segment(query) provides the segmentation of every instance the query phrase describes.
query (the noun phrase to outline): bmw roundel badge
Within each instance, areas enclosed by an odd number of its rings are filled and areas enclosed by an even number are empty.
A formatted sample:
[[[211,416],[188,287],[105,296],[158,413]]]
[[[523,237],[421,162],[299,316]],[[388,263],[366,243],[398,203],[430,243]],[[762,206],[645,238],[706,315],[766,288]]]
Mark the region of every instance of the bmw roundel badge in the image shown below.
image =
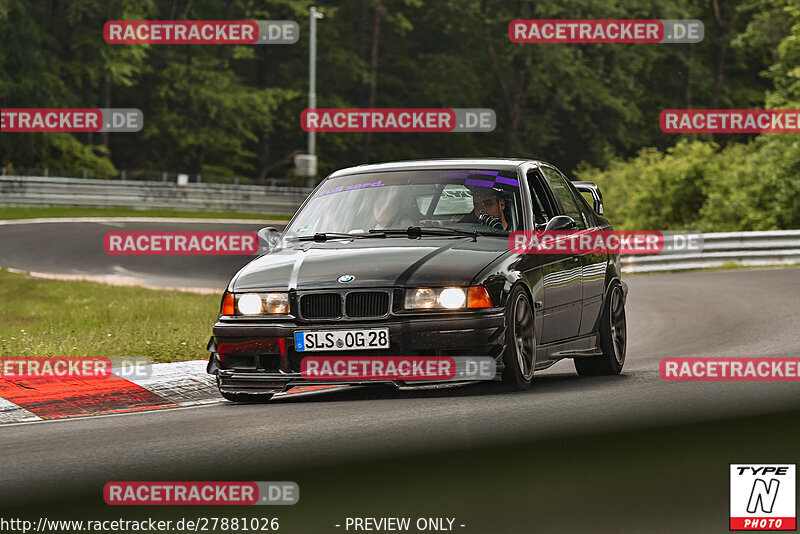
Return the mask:
[[[347,283],[353,281],[355,278],[355,276],[348,274],[344,274],[346,275],[341,275],[337,280],[341,283]]]

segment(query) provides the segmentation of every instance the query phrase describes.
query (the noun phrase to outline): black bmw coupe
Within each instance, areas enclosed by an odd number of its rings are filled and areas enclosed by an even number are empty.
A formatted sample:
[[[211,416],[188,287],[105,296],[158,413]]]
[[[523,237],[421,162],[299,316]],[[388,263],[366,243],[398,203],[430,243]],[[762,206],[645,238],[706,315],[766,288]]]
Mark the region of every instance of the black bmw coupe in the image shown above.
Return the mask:
[[[603,214],[602,198],[595,183],[569,181],[557,168],[543,161],[515,159],[441,159],[366,165],[336,171],[318,185],[282,232],[269,227],[258,233],[269,249],[238,272],[227,287],[209,345],[209,372],[216,375],[221,394],[231,401],[265,400],[292,387],[311,384],[301,373],[302,359],[309,356],[489,356],[497,362],[496,377],[515,389],[529,388],[535,371],[572,357],[579,375],[619,374],[625,361],[627,285],[622,281],[618,254],[516,254],[509,246],[509,233],[522,230],[613,230]],[[411,385],[395,379],[391,383],[401,388]]]

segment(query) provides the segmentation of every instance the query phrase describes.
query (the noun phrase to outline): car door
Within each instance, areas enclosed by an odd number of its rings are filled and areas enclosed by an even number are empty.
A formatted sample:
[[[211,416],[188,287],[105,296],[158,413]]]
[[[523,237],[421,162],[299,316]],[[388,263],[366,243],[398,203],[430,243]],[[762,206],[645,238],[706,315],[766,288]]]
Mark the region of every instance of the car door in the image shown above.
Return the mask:
[[[580,326],[582,301],[582,263],[579,255],[557,253],[542,255],[542,281],[544,300],[542,308],[542,330],[540,342],[545,343],[558,341],[578,336]],[[559,176],[550,174],[556,171],[542,166],[541,171],[531,170],[528,174],[528,183],[530,191],[537,196],[544,214],[536,214],[537,219],[543,217],[545,223],[554,216],[562,214],[573,216],[574,214],[566,211],[560,199],[565,191],[569,193],[558,180],[553,180]],[[581,219],[576,219],[576,224],[582,224]],[[536,208],[536,199],[533,199],[534,211]],[[556,183],[555,189],[551,184]]]
[[[582,272],[582,311],[579,335],[585,335],[590,333],[594,330],[601,311],[607,264],[608,254],[583,254],[581,258]],[[577,209],[586,228],[591,231],[600,231],[592,210],[584,199],[564,175],[558,171],[561,180],[567,187],[574,201],[575,208]]]

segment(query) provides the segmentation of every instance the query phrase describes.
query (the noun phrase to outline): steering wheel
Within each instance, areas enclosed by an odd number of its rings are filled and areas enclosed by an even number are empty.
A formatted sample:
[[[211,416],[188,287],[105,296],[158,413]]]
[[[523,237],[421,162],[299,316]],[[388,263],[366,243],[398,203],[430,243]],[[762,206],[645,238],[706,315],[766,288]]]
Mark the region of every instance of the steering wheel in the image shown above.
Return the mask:
[[[498,218],[485,213],[481,213],[478,217],[480,224],[488,227],[498,229],[503,230],[502,221]]]

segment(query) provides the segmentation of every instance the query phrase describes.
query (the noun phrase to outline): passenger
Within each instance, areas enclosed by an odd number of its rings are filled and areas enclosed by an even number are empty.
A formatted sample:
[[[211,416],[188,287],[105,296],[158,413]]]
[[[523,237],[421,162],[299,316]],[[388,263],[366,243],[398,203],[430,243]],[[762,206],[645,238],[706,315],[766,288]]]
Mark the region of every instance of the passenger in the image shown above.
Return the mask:
[[[422,215],[417,208],[415,198],[408,194],[407,188],[389,186],[371,191],[371,199],[373,212],[376,222],[375,229],[405,229],[411,226],[419,226]]]

